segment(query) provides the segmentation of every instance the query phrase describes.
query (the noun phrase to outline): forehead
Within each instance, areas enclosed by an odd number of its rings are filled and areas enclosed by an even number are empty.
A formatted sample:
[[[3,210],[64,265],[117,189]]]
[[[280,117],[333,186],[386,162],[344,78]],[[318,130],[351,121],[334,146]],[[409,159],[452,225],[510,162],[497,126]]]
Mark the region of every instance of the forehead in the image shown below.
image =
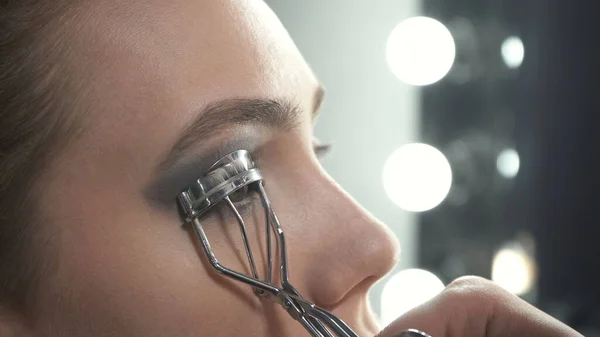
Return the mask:
[[[92,79],[90,95],[95,105],[90,110],[97,112],[87,118],[93,128],[86,135],[87,141],[98,143],[98,139],[104,139],[102,146],[120,146],[145,142],[153,142],[152,153],[167,147],[204,106],[223,99],[244,97],[282,98],[293,102],[308,110],[317,81],[278,19],[262,0],[184,0],[168,1],[156,0],[134,1],[111,0],[90,2],[79,38],[79,47],[82,58],[80,71]],[[159,134],[159,138],[145,139],[147,134]],[[134,149],[141,156],[143,147]]]
[[[276,16],[264,2],[259,0],[218,0],[132,1],[108,0],[89,4],[88,16],[93,21],[86,25],[86,31],[83,37],[88,48],[102,49],[107,53],[128,58],[137,57],[135,61],[141,65],[151,62],[153,67],[167,67],[172,74],[185,69],[189,75],[196,73],[214,80],[232,74],[244,76],[272,76],[274,70],[278,71],[285,65],[292,67],[303,66],[304,63],[295,46]],[[194,66],[195,72],[191,72],[187,66]]]

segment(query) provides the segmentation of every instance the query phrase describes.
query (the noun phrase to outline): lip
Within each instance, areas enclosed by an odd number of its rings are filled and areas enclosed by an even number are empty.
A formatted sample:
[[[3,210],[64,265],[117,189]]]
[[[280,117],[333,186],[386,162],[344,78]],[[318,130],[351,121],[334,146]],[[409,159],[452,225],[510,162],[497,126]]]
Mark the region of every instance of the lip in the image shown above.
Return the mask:
[[[364,311],[364,318],[363,318],[366,330],[368,330],[368,336],[375,336],[380,332],[381,328],[380,324],[375,315],[370,308],[366,308]]]
[[[369,303],[367,293],[371,286],[366,283],[357,285],[354,289],[347,293],[343,300],[339,302],[336,306],[322,309],[327,310],[343,320],[352,327],[353,330],[361,337],[370,337],[375,336],[380,332],[381,328],[378,320]]]
[[[355,330],[360,337],[368,337],[375,336],[379,333],[380,329],[379,325],[376,319],[374,314],[367,306],[365,301],[360,310],[362,314],[358,321],[359,322],[353,322],[357,329]]]

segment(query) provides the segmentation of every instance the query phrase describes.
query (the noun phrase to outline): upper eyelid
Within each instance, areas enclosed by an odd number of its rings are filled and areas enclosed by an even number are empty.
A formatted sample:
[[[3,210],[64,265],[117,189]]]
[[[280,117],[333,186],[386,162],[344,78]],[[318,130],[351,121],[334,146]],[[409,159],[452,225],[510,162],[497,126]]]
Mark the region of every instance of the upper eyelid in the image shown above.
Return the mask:
[[[312,144],[313,150],[317,156],[318,157],[320,158],[328,154],[332,147],[332,143],[324,143],[320,141],[317,137],[313,136],[312,140]]]
[[[247,192],[248,196],[237,202],[233,202],[236,207],[242,216],[246,215],[261,198],[255,190],[251,189]],[[319,158],[325,155],[331,149],[331,144],[323,143],[315,137],[313,137],[313,148],[315,153]],[[216,211],[222,215],[225,215],[224,219],[228,221],[235,217],[225,201],[221,201],[216,206],[214,211]],[[251,151],[251,155],[256,167],[260,169],[262,166],[263,158],[260,151],[258,149],[254,151]],[[207,173],[205,172],[196,179],[199,179]],[[215,212],[207,212],[210,218],[210,214]]]
[[[210,219],[217,215],[221,219],[226,222],[237,221],[236,217],[232,210],[229,207],[226,201],[222,200],[200,217],[200,220],[211,221],[214,221]],[[249,215],[249,213],[253,210],[255,205],[259,202],[262,202],[259,194],[257,191],[250,189],[248,192],[248,196],[243,199],[242,201],[234,202],[233,203],[237,210],[243,218]]]

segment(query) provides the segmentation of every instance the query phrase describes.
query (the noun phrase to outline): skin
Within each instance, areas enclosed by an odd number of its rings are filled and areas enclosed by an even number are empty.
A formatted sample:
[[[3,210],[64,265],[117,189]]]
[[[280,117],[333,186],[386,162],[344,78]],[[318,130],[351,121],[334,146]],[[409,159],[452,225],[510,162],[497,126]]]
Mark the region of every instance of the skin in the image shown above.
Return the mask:
[[[43,180],[45,194],[41,211],[57,242],[57,268],[43,286],[43,292],[33,329],[38,336],[307,336],[303,326],[292,320],[280,306],[257,298],[249,287],[216,274],[207,263],[188,225],[183,226],[172,194],[167,205],[148,199],[148,192],[164,172],[157,173],[157,169],[174,144],[202,109],[221,100],[235,98],[283,99],[297,106],[299,113],[296,124],[288,130],[244,124],[229,126],[226,131],[194,144],[184,152],[182,162],[197,157],[211,157],[216,148],[229,147],[233,138],[245,138],[241,146],[258,154],[267,185],[267,192],[286,231],[292,283],[306,298],[341,317],[363,337],[376,334],[379,328],[367,302],[367,290],[393,267],[398,257],[398,244],[388,230],[355,203],[321,168],[312,147],[312,118],[318,82],[273,12],[261,1],[151,0],[147,1],[99,1],[80,9],[79,29],[72,42],[78,54],[77,71],[90,81],[85,98],[99,103],[81,116],[85,132],[55,159]],[[236,225],[232,220],[211,216],[204,222],[211,242],[222,264],[239,271],[246,265]],[[260,247],[259,234],[256,229],[262,209],[257,210],[248,225],[253,246]],[[264,271],[264,253],[258,258],[259,270]],[[196,172],[189,184],[203,172]]]
[[[388,326],[376,337],[407,337],[398,332],[408,329],[416,329],[424,331],[433,336],[491,337],[527,336],[532,337],[584,337],[579,333],[527,303],[518,297],[507,292],[490,281],[478,277],[468,276],[457,279],[453,282],[441,293],[430,301],[410,311]]]
[[[309,300],[341,317],[361,336],[375,336],[380,329],[366,299],[369,288],[396,264],[399,246],[388,230],[359,206],[323,171],[312,148],[312,121],[318,101],[319,84],[277,18],[261,0],[152,0],[126,1],[108,0],[82,3],[69,31],[75,32],[69,41],[73,74],[82,79],[78,101],[83,133],[46,167],[38,188],[44,191],[38,212],[44,220],[43,229],[49,247],[44,247],[57,266],[43,281],[32,321],[20,322],[18,316],[0,307],[0,336],[162,336],[307,336],[307,332],[278,305],[259,298],[247,286],[217,275],[207,262],[189,226],[184,226],[175,202],[176,193],[197,178],[223,151],[244,148],[256,155],[267,184],[266,189],[286,233],[292,284]],[[408,328],[417,328],[436,336],[579,336],[576,332],[481,278],[457,280],[435,299],[405,315],[377,336],[391,337]],[[216,132],[196,137],[172,165],[162,165],[180,137],[205,109],[222,100],[240,99],[279,100],[296,106],[296,121],[286,128],[245,123],[232,124]],[[225,211],[217,209],[201,220],[222,265],[244,272],[246,264],[237,225]],[[260,273],[266,270],[261,227],[265,220],[259,207],[245,207],[245,216]]]

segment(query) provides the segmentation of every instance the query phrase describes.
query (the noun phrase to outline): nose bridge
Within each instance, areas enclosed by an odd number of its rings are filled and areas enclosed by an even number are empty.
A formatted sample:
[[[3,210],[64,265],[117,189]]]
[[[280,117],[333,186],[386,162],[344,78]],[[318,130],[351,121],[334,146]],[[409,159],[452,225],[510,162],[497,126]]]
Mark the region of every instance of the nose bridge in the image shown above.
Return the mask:
[[[399,250],[398,242],[390,230],[364,209],[324,172],[318,168],[317,174],[311,175],[310,183],[304,186],[300,196],[306,210],[302,223],[302,231],[294,234],[295,239],[299,239],[307,247],[302,248],[303,274],[305,278],[302,283],[307,296],[321,306],[330,307],[339,302],[346,294],[359,285],[372,284],[390,271],[398,260]]]

